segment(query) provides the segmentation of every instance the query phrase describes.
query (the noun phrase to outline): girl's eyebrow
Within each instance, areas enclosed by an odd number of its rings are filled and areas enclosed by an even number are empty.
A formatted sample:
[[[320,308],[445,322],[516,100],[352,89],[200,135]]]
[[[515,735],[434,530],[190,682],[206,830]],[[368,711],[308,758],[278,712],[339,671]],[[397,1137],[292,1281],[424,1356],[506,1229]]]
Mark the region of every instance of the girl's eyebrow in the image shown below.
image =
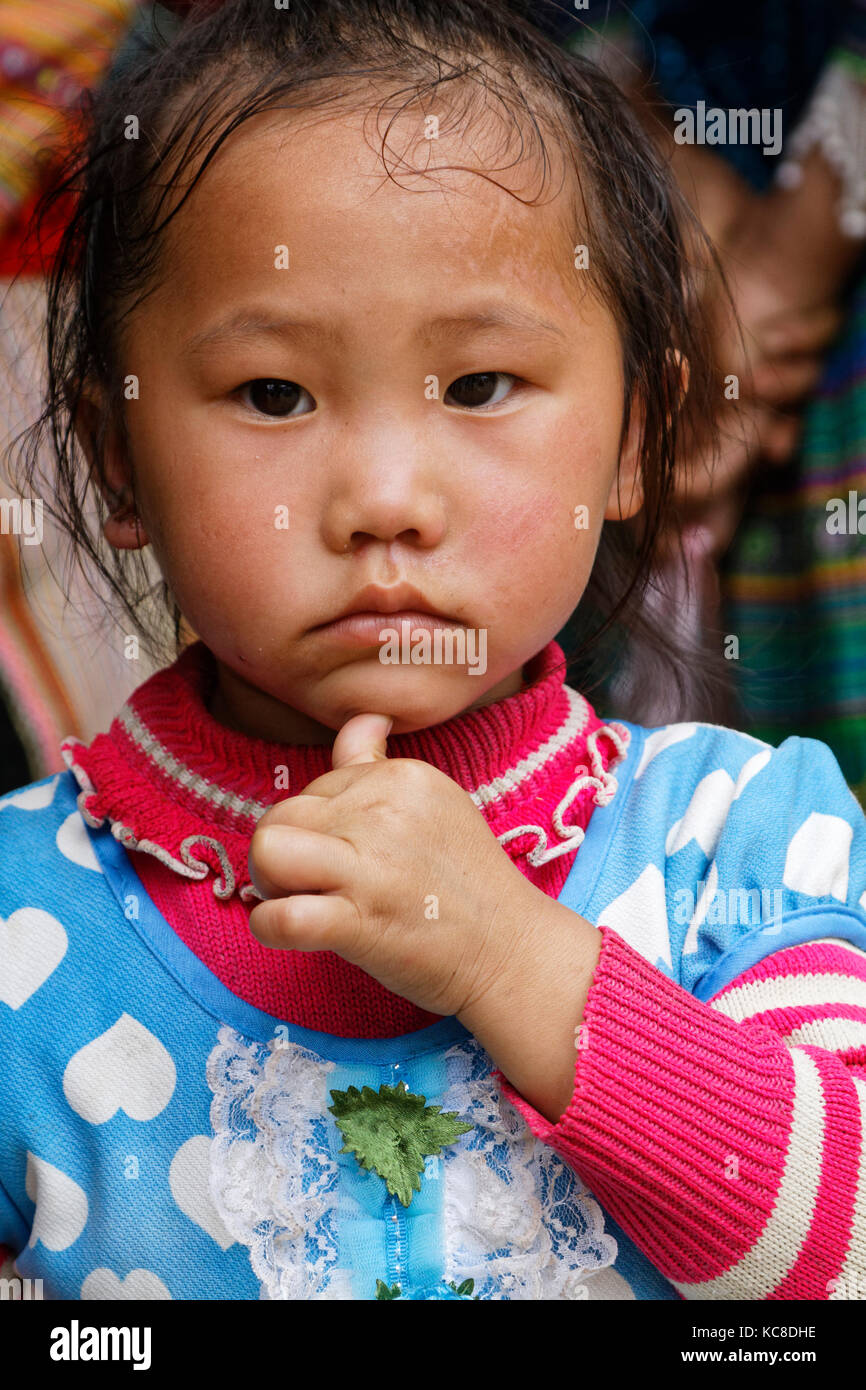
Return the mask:
[[[552,337],[563,341],[567,340],[567,335],[563,329],[531,312],[521,310],[515,305],[497,305],[489,307],[482,306],[461,314],[437,316],[421,328],[417,336],[448,338],[462,336],[467,330],[479,332],[504,328],[530,335]]]
[[[338,347],[343,341],[343,334],[333,325],[307,320],[295,320],[242,312],[233,314],[188,339],[183,348],[184,353],[194,355],[220,342],[264,336],[286,339],[315,339]],[[415,335],[418,340],[461,338],[468,332],[481,332],[504,328],[529,336],[553,338],[567,342],[567,335],[563,329],[531,312],[519,309],[516,305],[482,305],[459,314],[440,315],[420,326]]]

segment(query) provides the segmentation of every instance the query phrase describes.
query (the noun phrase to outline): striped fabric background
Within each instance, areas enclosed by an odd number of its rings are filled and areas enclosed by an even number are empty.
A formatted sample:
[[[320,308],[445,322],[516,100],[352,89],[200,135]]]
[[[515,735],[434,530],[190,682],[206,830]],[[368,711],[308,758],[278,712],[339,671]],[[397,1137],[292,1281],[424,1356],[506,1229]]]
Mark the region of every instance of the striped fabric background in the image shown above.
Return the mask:
[[[760,477],[724,567],[723,592],[728,630],[739,635],[738,690],[743,712],[743,726],[758,737],[776,743],[794,731],[829,743],[861,804],[866,796],[866,534],[828,531],[828,501],[843,499],[847,512],[849,491],[866,502],[866,276],[857,285],[843,332],[827,359],[822,383],[805,411],[801,448],[791,464],[780,471],[766,469]]]

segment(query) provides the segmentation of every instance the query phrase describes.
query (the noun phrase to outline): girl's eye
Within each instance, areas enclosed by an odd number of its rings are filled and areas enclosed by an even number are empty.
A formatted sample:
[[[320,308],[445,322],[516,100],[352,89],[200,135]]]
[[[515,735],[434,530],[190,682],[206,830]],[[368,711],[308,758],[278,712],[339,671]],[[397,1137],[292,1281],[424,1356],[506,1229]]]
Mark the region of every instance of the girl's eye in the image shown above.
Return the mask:
[[[278,379],[257,379],[245,384],[240,390],[241,399],[247,404],[260,413],[275,418],[285,418],[294,414],[310,413],[307,411],[296,411],[295,407],[304,395],[312,402],[312,396],[296,383]]]
[[[501,378],[507,387],[518,380],[514,375],[501,372],[488,372],[467,375],[459,378],[448,388],[443,399],[448,404],[448,394],[457,395],[456,404],[466,408],[495,405],[505,398],[508,393],[507,389],[497,392],[497,378]]]

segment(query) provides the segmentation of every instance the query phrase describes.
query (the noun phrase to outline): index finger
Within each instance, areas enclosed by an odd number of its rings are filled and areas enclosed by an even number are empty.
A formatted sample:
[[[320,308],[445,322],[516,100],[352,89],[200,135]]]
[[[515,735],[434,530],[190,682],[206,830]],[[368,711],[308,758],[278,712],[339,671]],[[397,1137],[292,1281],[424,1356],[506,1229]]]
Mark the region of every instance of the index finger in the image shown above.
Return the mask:
[[[308,794],[306,789],[302,792],[286,798],[268,807],[256,824],[256,830],[271,825],[289,825],[313,830],[322,829],[328,817],[328,803],[329,797],[325,794]]]

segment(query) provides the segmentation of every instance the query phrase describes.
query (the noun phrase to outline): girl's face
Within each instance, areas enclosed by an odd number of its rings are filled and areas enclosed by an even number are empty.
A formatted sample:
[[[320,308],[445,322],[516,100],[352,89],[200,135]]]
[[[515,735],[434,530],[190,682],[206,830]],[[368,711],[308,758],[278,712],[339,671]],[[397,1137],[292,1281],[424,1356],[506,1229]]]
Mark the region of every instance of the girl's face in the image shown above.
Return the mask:
[[[620,343],[611,315],[587,289],[586,271],[576,268],[568,180],[555,173],[542,206],[528,206],[472,171],[387,178],[361,114],[306,121],[274,111],[246,124],[227,142],[167,232],[160,286],[130,317],[122,346],[122,370],[139,380],[139,399],[126,402],[130,453],[109,453],[108,481],[117,488],[134,468],[142,544],[148,539],[186,619],[215,655],[220,675],[212,712],[244,732],[278,741],[328,742],[349,716],[366,711],[392,715],[394,733],[426,727],[520,689],[523,665],[563,627],[586,587],[604,519],[633,514],[640,504],[633,444],[627,440],[616,494],[623,391]],[[380,660],[379,630],[401,629],[399,617],[381,613],[366,641],[328,627],[370,584],[386,591],[408,584],[468,638],[466,664],[397,664]],[[538,192],[537,170],[501,152],[486,160],[478,132],[424,138],[424,118],[404,114],[388,133],[391,162],[403,149],[411,165],[480,167],[529,198]],[[131,522],[108,520],[105,534],[119,548],[139,544]]]

